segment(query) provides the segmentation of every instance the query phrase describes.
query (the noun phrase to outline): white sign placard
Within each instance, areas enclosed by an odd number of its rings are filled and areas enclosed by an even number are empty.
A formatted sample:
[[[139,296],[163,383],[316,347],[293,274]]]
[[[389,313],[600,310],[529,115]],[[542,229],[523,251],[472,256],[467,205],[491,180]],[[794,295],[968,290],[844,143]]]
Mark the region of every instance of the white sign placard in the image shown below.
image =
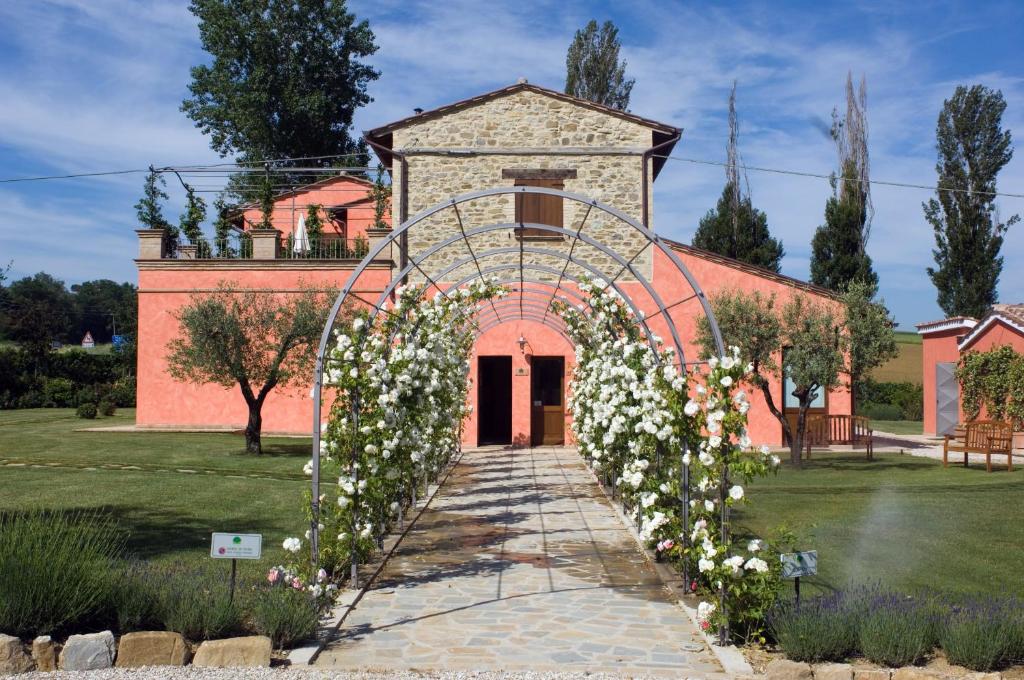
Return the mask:
[[[814,575],[817,573],[817,551],[813,550],[780,555],[782,566],[782,578],[796,578]]]
[[[258,534],[215,533],[212,534],[210,555],[214,558],[235,559],[257,559],[261,558],[262,535]]]

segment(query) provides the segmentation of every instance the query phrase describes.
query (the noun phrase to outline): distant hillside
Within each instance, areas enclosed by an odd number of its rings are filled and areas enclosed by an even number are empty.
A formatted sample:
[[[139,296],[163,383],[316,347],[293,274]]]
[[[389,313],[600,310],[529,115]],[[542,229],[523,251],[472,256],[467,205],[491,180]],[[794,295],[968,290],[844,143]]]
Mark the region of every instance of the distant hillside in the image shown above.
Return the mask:
[[[916,384],[923,384],[922,367],[923,360],[921,338],[916,332],[896,331],[896,340],[899,351],[899,355],[872,372],[872,378],[879,382],[908,382]]]

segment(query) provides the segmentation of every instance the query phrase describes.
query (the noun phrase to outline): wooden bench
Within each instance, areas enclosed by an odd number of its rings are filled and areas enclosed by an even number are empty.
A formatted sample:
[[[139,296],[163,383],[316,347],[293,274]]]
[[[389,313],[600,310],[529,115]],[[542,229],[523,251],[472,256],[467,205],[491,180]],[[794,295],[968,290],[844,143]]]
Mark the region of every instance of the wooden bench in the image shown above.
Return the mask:
[[[957,427],[953,435],[944,435],[943,460],[944,467],[948,466],[948,453],[953,452],[963,452],[963,466],[968,467],[968,453],[985,454],[987,471],[992,472],[991,455],[1007,455],[1007,471],[1012,471],[1012,437],[1013,431],[1010,423],[986,420],[984,421],[973,421]]]
[[[855,448],[860,444],[865,444],[867,460],[873,460],[873,433],[868,418],[862,416],[840,415],[815,415],[809,417],[806,424],[805,440],[806,458],[811,459],[811,445],[824,446],[835,444],[849,444]]]

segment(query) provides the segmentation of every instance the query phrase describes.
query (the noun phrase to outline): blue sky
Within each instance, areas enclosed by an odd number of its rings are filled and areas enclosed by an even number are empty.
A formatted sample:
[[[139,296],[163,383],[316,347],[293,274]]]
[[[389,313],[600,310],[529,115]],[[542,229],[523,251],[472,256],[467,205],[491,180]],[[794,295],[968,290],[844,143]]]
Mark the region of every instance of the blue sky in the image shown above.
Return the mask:
[[[559,90],[564,82],[564,53],[574,31],[592,17],[619,25],[629,74],[636,79],[630,110],[686,129],[676,156],[724,161],[728,89],[737,79],[742,158],[750,165],[829,174],[835,166],[835,151],[825,132],[833,106],[841,105],[847,70],[868,78],[871,167],[874,179],[934,184],[934,127],[942,102],[959,83],[980,83],[1003,90],[1008,106],[1003,123],[1024,141],[1024,68],[1017,52],[1024,37],[1024,4],[1017,2],[847,3],[515,2],[349,0],[352,11],[371,22],[381,49],[372,61],[383,74],[369,89],[375,101],[356,115],[359,130],[514,82],[519,77]],[[185,1],[75,0],[11,0],[0,8],[0,178],[209,162],[218,158],[178,107],[186,92],[189,67],[205,58]],[[98,277],[134,281],[134,209],[143,176],[127,176],[0,185],[0,261],[14,260],[15,277],[46,270],[71,283]],[[873,195],[876,211],[868,250],[880,275],[882,294],[903,327],[942,316],[925,269],[932,261],[933,236],[920,208],[929,191],[875,186]],[[750,171],[749,178],[754,204],[767,212],[770,227],[785,243],[784,273],[805,279],[808,274],[809,243],[831,189],[824,180]],[[654,227],[666,236],[689,242],[700,216],[718,200],[725,173],[720,167],[671,161],[656,183]],[[1024,224],[1007,235],[1000,300],[1024,302]],[[1024,150],[1000,175],[999,190],[1024,194]],[[1001,198],[1002,215],[1024,213],[1023,199]],[[180,209],[182,193],[169,183],[172,219]]]

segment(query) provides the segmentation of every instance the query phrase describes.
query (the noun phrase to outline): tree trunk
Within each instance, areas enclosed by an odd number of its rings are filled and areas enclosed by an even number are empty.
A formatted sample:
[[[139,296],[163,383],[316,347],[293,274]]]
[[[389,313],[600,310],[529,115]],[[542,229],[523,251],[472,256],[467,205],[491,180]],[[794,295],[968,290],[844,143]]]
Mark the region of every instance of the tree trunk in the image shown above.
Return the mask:
[[[785,417],[784,413],[776,407],[773,396],[770,389],[770,385],[767,380],[762,380],[759,385],[769,410],[772,414],[780,423],[783,435],[783,444],[792,447],[793,435],[788,421]]]
[[[794,467],[800,468],[802,465],[802,451],[804,442],[806,427],[806,417],[807,411],[810,405],[810,394],[800,396],[800,403],[797,416],[796,431],[792,439],[791,452],[791,460]]]
[[[262,416],[261,414],[262,400],[253,400],[249,405],[249,416],[247,425],[245,431],[246,449],[247,453],[258,455],[262,454],[261,443]]]

